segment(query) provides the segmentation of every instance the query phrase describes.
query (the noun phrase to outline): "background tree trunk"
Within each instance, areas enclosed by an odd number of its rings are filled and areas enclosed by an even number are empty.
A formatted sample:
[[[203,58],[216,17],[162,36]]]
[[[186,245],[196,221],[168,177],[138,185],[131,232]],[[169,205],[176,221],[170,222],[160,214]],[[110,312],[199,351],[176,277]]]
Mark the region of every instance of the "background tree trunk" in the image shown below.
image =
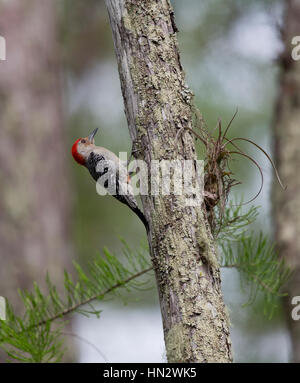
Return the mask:
[[[145,213],[150,223],[149,246],[157,279],[168,362],[228,362],[232,361],[228,319],[223,301],[216,245],[213,240],[204,211],[201,207],[186,207],[183,196],[148,196],[142,198]],[[106,0],[112,28],[126,113],[131,137],[135,145],[137,156],[145,160],[150,165],[151,160],[197,159],[194,143],[189,132],[185,131],[176,142],[176,133],[183,127],[192,127],[192,94],[185,82],[178,49],[173,10],[168,0]]]
[[[292,48],[291,41],[294,36],[300,36],[300,0],[286,0],[286,11],[282,34],[285,48],[281,58],[281,67],[280,84],[277,104],[275,114],[274,128],[275,140],[275,156],[279,172],[284,182],[288,187],[284,193],[277,185],[274,188],[274,210],[276,226],[276,238],[280,256],[284,258],[294,274],[287,285],[288,296],[285,300],[285,308],[291,336],[291,340],[293,348],[293,356],[294,362],[300,362],[300,321],[294,321],[291,316],[292,307],[291,303],[292,297],[300,295],[300,181],[299,173],[300,163],[300,152],[299,148],[300,140],[300,62],[292,59],[291,54]]]
[[[1,257],[0,278],[0,295],[4,296],[17,305],[17,288],[31,288],[33,281],[43,284],[47,270],[58,287],[62,281],[63,269],[71,264],[70,239],[69,233],[70,221],[70,206],[67,164],[68,158],[65,149],[59,75],[59,67],[56,42],[56,17],[55,2],[46,0],[11,0],[0,4],[0,30],[7,43],[7,60],[0,63],[0,179],[1,185],[0,208],[0,253]]]

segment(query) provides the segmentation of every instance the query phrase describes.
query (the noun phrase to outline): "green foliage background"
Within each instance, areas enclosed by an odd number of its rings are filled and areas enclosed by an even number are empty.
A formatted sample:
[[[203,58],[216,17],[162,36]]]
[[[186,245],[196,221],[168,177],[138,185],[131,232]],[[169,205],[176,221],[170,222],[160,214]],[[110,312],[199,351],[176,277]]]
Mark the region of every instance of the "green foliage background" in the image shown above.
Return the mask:
[[[239,113],[230,131],[229,136],[249,137],[269,150],[271,145],[271,128],[278,69],[275,60],[280,47],[277,24],[281,20],[282,2],[275,0],[219,0],[187,1],[173,0],[178,28],[180,32],[178,36],[188,83],[195,94],[195,103],[202,113],[209,128],[213,130],[220,116],[224,126],[231,118],[238,105]],[[103,1],[89,0],[89,6],[85,0],[65,0],[56,2],[60,13],[59,36],[63,69],[63,85],[65,97],[65,109],[67,118],[68,150],[78,136],[85,136],[96,127],[100,128],[97,144],[107,147],[117,153],[124,150],[130,152],[131,145],[126,123],[108,19]],[[146,243],[145,232],[137,217],[111,197],[98,197],[95,185],[84,168],[78,166],[69,155],[69,167],[73,177],[72,193],[73,209],[72,231],[76,252],[73,257],[83,265],[96,257],[105,245],[115,254],[120,253],[122,245],[117,237],[124,237],[132,248],[139,248],[141,243]],[[233,345],[237,361],[281,361],[284,355],[275,351],[266,352],[265,348],[260,348],[259,337],[267,337],[284,331],[284,324],[280,309],[276,310],[271,320],[264,316],[265,300],[263,294],[258,295],[253,305],[242,308],[247,299],[249,291],[242,291],[235,270],[226,270],[223,274],[223,289],[233,325]],[[237,159],[231,164],[236,176],[243,184],[235,189],[235,195],[244,195],[244,200],[254,195],[260,180],[254,168],[246,160]],[[268,204],[270,189],[267,181],[262,196],[255,202],[263,207],[255,227],[256,231],[262,226],[266,234],[272,236],[272,223]],[[154,307],[158,304],[156,291],[145,292],[135,291],[133,296],[140,301],[141,305]],[[244,144],[243,149],[261,163],[270,180],[270,168],[258,151]],[[269,41],[258,45],[262,51],[253,49],[253,41],[258,41],[263,30]],[[258,237],[253,236],[253,247],[263,245]],[[199,157],[203,156],[203,148],[198,144]],[[237,252],[229,255],[234,260]],[[116,306],[122,302],[115,300]]]
[[[219,0],[187,1],[173,0],[177,24],[181,56],[188,83],[194,92],[196,104],[202,113],[209,128],[213,130],[220,116],[224,126],[231,118],[237,106],[240,110],[229,132],[230,137],[239,136],[253,139],[269,151],[271,147],[272,117],[277,84],[278,69],[276,59],[280,46],[277,24],[281,22],[282,2],[275,0]],[[69,133],[69,142],[99,126],[101,133],[96,142],[115,151],[130,150],[131,145],[123,112],[123,106],[109,25],[104,4],[100,1],[92,1],[88,10],[80,0],[64,0],[65,7],[62,19],[62,39],[65,62],[65,72],[70,106]],[[79,260],[85,260],[104,245],[115,251],[119,251],[119,243],[114,239],[121,235],[134,247],[139,245],[141,240],[146,240],[144,231],[137,218],[125,208],[109,197],[101,198],[95,193],[95,186],[84,170],[80,168],[70,160],[70,167],[73,173],[74,207],[73,234]],[[277,354],[275,350],[268,353],[259,350],[261,337],[285,331],[281,311],[277,310],[271,321],[263,315],[264,301],[259,294],[254,305],[242,309],[242,305],[247,299],[240,287],[236,272],[225,270],[223,280],[223,289],[233,325],[233,342],[237,361],[280,361],[283,354]],[[246,145],[240,145],[262,165],[267,180],[262,195],[255,202],[263,208],[256,224],[258,230],[262,221],[265,234],[273,236],[269,202],[271,169],[261,154]],[[250,163],[242,159],[235,159],[231,166],[243,184],[235,189],[232,196],[244,194],[244,200],[254,195],[259,186],[259,175]],[[148,293],[141,298],[144,305],[157,305],[157,293]],[[265,27],[268,41],[261,45],[261,51],[253,49],[253,41],[261,40],[260,33]],[[83,92],[80,101],[71,99],[74,91]],[[203,156],[203,148],[198,144],[199,157]],[[97,85],[89,87],[94,80]]]

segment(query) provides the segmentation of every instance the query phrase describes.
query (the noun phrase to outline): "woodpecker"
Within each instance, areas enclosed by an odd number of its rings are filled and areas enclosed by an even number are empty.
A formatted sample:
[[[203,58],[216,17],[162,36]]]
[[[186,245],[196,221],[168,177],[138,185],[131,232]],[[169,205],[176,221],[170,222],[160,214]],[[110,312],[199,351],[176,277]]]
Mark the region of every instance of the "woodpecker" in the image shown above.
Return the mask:
[[[98,130],[98,127],[87,137],[77,139],[72,147],[72,155],[76,162],[86,167],[96,182],[98,182],[109,191],[109,184],[115,186],[113,196],[121,202],[125,204],[140,218],[144,225],[148,233],[149,229],[149,225],[146,218],[138,206],[130,182],[129,174],[127,177],[120,177],[120,170],[124,176],[124,174],[128,174],[125,166],[121,164],[119,158],[114,153],[107,149],[95,145],[95,136]],[[105,176],[105,182],[100,181],[104,174]]]

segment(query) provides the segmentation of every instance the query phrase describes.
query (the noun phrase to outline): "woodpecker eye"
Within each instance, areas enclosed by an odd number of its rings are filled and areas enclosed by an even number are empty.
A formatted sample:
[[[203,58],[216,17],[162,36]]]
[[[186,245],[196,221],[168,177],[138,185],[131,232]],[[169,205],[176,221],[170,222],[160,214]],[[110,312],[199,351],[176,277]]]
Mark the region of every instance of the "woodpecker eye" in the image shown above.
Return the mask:
[[[82,138],[81,143],[86,143],[86,141],[87,140],[83,139]]]

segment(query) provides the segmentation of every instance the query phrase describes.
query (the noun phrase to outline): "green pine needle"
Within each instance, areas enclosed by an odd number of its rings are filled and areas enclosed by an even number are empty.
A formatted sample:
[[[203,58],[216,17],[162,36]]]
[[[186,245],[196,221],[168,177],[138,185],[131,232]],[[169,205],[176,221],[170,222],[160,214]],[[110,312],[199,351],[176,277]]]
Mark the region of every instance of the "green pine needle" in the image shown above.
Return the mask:
[[[25,290],[19,291],[26,313],[22,316],[16,315],[8,302],[7,305],[7,321],[0,321],[0,346],[7,354],[10,360],[17,360],[21,362],[60,362],[64,352],[63,347],[62,330],[67,322],[65,317],[75,312],[88,316],[93,315],[100,316],[102,310],[97,310],[93,305],[94,300],[101,300],[105,297],[119,295],[120,287],[131,291],[147,284],[148,280],[140,280],[141,276],[149,272],[152,268],[149,263],[149,257],[144,251],[140,251],[135,255],[126,244],[121,261],[105,248],[103,256],[99,255],[94,261],[89,263],[86,272],[78,263],[74,262],[74,267],[76,271],[78,281],[74,282],[70,274],[65,271],[64,284],[64,294],[59,294],[48,274],[46,278],[48,293],[44,294],[35,282],[32,292]],[[53,327],[53,322],[59,322],[58,326]]]

